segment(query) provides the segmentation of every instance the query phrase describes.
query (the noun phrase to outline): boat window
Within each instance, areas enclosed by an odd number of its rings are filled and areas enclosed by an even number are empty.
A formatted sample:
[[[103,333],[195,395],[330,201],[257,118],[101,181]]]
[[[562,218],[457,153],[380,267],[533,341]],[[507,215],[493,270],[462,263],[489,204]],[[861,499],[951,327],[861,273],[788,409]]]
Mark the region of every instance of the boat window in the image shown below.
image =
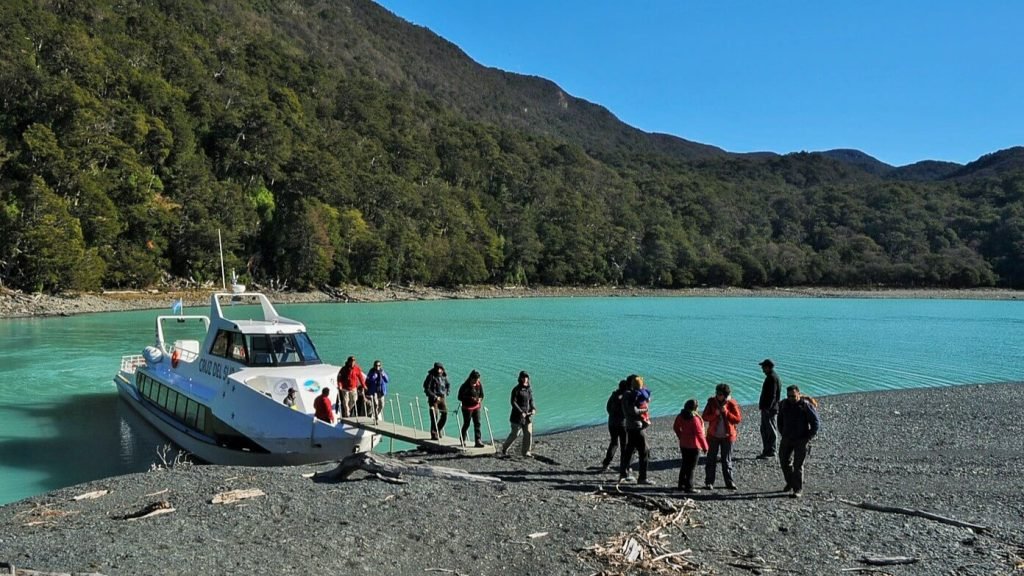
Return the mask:
[[[209,409],[205,406],[200,405],[197,414],[196,423],[195,425],[196,429],[204,433],[208,434],[211,432],[206,428],[207,416]]]
[[[317,364],[321,363],[315,348],[308,335],[304,333],[295,334],[295,339],[298,344],[299,349],[303,359],[306,364]]]
[[[227,356],[228,347],[230,339],[230,332],[222,330],[219,330],[216,336],[210,351],[212,355],[223,357]]]
[[[175,409],[174,413],[177,418],[182,421],[185,421],[186,408],[189,401],[189,399],[183,395],[179,395],[177,403]]]
[[[167,397],[168,390],[164,386],[160,385],[159,387],[156,403],[161,406],[165,406]]]
[[[290,334],[250,335],[246,336],[248,348],[251,352],[250,366],[275,366],[320,364],[321,362],[311,341],[306,333]]]

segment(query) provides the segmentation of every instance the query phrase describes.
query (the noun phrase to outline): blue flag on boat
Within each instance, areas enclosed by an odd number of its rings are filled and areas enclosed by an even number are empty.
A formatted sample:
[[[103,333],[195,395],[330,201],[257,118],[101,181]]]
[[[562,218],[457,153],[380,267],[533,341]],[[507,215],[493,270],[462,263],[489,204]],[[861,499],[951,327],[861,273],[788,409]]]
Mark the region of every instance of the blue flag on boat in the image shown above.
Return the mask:
[[[183,302],[181,298],[173,302],[171,308],[173,314],[181,314],[183,307]]]

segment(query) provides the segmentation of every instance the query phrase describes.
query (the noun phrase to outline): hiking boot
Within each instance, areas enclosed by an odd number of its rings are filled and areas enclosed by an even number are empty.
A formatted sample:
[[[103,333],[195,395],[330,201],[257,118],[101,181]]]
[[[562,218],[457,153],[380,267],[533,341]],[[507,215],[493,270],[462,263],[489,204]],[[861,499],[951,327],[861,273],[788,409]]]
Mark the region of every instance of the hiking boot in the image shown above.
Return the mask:
[[[802,492],[798,490],[794,490],[790,495],[791,498],[801,498],[802,496]]]
[[[758,455],[757,454],[756,459],[762,460],[765,459],[774,458],[776,454],[772,453],[762,453]]]
[[[485,447],[485,444],[481,441],[476,441],[474,445],[477,448],[481,448]]]
[[[431,436],[431,440],[439,440],[439,438],[438,434],[434,433],[432,433]]]
[[[626,475],[624,476],[620,476],[618,482],[621,483],[632,483],[634,480],[632,476],[630,475]]]
[[[657,483],[647,478],[642,478],[637,481],[638,486],[639,485],[654,485]]]
[[[708,483],[703,487],[707,490],[713,490],[714,488],[713,484],[709,483]]]
[[[791,485],[787,484],[781,489],[781,492],[790,492],[792,489]]]
[[[729,483],[730,484],[726,484],[725,488],[729,490],[734,490],[732,491],[738,490],[737,486],[735,484]]]

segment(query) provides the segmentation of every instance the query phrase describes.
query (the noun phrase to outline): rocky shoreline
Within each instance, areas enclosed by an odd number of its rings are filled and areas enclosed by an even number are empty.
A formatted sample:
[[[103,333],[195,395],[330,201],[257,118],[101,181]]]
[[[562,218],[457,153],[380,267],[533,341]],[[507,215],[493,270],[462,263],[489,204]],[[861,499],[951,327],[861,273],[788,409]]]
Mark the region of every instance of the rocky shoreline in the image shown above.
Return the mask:
[[[183,466],[91,482],[0,507],[0,561],[35,570],[106,574],[360,574],[646,574],[650,573],[751,574],[771,573],[1008,574],[1024,570],[1024,465],[1019,440],[1024,432],[1018,409],[1024,405],[1024,382],[842,395],[821,398],[822,429],[807,464],[804,498],[794,500],[779,492],[782,482],[776,461],[754,459],[759,447],[756,411],[746,406],[737,446],[736,479],[739,491],[705,490],[687,498],[674,491],[679,457],[669,419],[657,419],[650,430],[653,486],[615,485],[616,473],[598,470],[608,434],[603,428],[578,429],[538,437],[534,459],[404,453],[399,459],[457,468],[499,478],[502,482],[464,482],[409,476],[406,484],[392,484],[360,471],[344,482],[322,482],[303,475],[333,466],[258,469],[209,466]],[[631,564],[622,557],[622,543],[631,537],[663,552],[663,558]],[[869,504],[925,512],[980,526],[972,529],[918,516],[865,509],[854,504]],[[264,495],[231,504],[211,504],[214,495],[233,489],[260,489]],[[124,518],[160,501],[175,511],[134,520]],[[913,563],[878,567],[864,562],[872,557]],[[73,498],[98,489],[110,492],[93,500]],[[683,569],[670,573],[665,566],[674,559]]]
[[[549,297],[744,297],[879,298],[1013,300],[1024,297],[1024,292],[1001,289],[857,289],[835,288],[770,288],[754,289],[732,288],[656,289],[621,287],[519,287],[477,286],[454,289],[408,286],[391,286],[380,289],[361,286],[344,286],[332,291],[286,292],[266,292],[275,303],[352,302],[370,302],[459,299]],[[116,291],[59,295],[27,294],[0,287],[0,318],[52,316],[65,316],[88,313],[169,308],[172,302],[180,298],[186,306],[206,306],[211,290],[162,290]]]

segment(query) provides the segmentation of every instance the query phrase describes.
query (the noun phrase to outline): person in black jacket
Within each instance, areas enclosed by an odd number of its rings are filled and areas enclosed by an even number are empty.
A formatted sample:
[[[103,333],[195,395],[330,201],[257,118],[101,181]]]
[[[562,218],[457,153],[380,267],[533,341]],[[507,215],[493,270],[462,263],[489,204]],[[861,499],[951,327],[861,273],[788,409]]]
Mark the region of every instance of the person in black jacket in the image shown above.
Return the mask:
[[[808,444],[819,431],[820,421],[816,408],[816,401],[812,398],[802,395],[798,387],[792,384],[787,389],[787,398],[781,402],[778,414],[778,427],[781,437],[779,448],[779,460],[786,484],[782,491],[786,492],[792,490],[791,498],[800,498],[803,486],[803,477],[802,468],[808,452]]]
[[[612,392],[606,403],[606,411],[608,415],[608,427],[610,439],[602,465],[602,471],[607,471],[615,455],[617,446],[621,454],[626,451],[626,432],[624,426],[624,415],[622,409],[622,396],[628,389],[628,384],[626,380],[620,380],[617,389]]]
[[[471,420],[474,427],[475,441],[475,447],[479,448],[484,446],[481,433],[481,422],[480,415],[484,393],[480,373],[473,369],[458,391],[458,399],[461,404],[461,410],[463,421],[461,432],[462,445],[466,444],[467,434]]]
[[[448,417],[447,413],[446,398],[450,391],[450,384],[444,367],[440,362],[436,362],[428,373],[422,386],[427,397],[431,429],[431,438],[437,441],[444,433],[444,428]]]
[[[756,457],[760,459],[773,458],[776,453],[776,442],[778,435],[776,420],[778,412],[781,389],[781,383],[780,379],[774,370],[774,362],[770,359],[766,359],[759,363],[765,376],[762,386],[759,400],[760,420],[760,433],[762,440],[762,452]]]
[[[532,418],[536,411],[530,384],[530,378],[527,372],[521,371],[518,378],[518,383],[512,390],[510,400],[511,406],[510,421],[512,430],[502,446],[502,455],[507,455],[510,448],[522,432],[523,438],[521,452],[524,457],[532,457]]]
[[[624,416],[624,426],[627,436],[627,442],[620,461],[620,467],[619,482],[630,482],[630,463],[634,451],[639,455],[637,484],[646,485],[655,484],[647,478],[649,455],[649,450],[644,431],[645,427],[643,417],[648,408],[637,403],[636,399],[644,384],[643,378],[637,375],[630,375],[627,379],[629,390],[623,394],[621,403]]]

